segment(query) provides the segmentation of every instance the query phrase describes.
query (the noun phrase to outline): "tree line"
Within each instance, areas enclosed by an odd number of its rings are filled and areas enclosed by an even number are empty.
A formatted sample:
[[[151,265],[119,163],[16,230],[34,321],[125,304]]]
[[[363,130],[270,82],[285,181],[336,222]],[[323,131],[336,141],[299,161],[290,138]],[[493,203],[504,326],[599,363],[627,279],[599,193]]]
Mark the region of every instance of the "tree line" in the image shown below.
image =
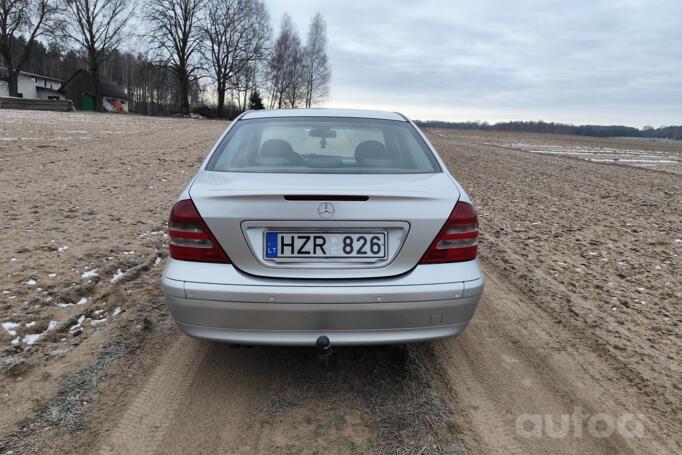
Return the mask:
[[[273,37],[269,13],[263,0],[150,0],[139,4],[133,0],[0,0],[0,57],[10,96],[16,96],[19,71],[33,72],[65,80],[79,68],[86,68],[95,81],[103,78],[113,80],[128,93],[130,111],[152,115],[176,112],[187,114],[194,110],[210,115],[231,117],[248,108],[283,108],[310,107],[327,97],[331,75],[327,54],[326,22],[319,12],[312,19],[304,43],[290,16],[284,13],[278,35]],[[133,18],[143,18],[144,34],[135,36],[130,24]],[[142,51],[133,52],[124,48],[134,38]]]
[[[656,128],[648,125],[641,129],[619,125],[604,126],[600,125],[577,125],[539,121],[514,121],[491,124],[487,122],[452,122],[428,120],[430,121],[415,121],[419,126],[432,128],[455,129],[465,129],[495,131],[526,132],[575,135],[597,137],[627,137],[660,138],[682,140],[682,126],[663,126]]]

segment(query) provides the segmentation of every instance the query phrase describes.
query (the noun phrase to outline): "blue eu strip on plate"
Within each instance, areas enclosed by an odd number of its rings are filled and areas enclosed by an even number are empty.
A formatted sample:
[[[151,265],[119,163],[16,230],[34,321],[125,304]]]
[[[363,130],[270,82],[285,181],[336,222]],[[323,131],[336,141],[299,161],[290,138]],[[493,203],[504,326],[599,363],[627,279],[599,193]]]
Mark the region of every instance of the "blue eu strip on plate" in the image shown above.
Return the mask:
[[[278,234],[275,232],[266,232],[266,257],[270,258],[278,256]]]

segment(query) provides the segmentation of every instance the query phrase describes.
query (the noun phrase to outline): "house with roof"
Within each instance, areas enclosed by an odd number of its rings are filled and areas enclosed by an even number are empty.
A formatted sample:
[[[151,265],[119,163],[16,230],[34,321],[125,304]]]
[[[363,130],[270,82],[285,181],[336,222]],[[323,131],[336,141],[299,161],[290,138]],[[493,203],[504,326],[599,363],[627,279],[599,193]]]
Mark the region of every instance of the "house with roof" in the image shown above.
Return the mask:
[[[61,80],[47,76],[21,71],[18,75],[17,84],[18,92],[17,96],[20,98],[32,99],[55,100],[66,99],[65,95],[58,91],[62,84]],[[8,72],[6,68],[0,66],[0,97],[5,97],[9,96],[8,81]]]
[[[61,85],[59,92],[64,96],[72,101],[76,110],[89,111],[128,112],[128,97],[126,93],[112,81],[100,78],[98,84],[90,73],[84,69],[80,69],[73,74],[70,78]]]

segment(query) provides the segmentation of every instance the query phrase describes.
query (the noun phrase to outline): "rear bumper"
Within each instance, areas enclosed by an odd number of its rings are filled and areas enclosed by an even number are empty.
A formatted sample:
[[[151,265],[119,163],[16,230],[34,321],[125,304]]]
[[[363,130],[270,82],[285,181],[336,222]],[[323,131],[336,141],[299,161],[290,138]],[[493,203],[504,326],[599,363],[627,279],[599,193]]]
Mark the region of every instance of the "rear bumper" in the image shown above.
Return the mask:
[[[423,265],[408,274],[397,277],[372,280],[346,280],[338,281],[264,279],[243,274],[230,265],[190,263],[171,259],[164,273],[162,284],[172,316],[182,331],[191,336],[210,340],[249,344],[313,345],[319,336],[325,335],[336,345],[415,342],[456,335],[462,331],[473,316],[483,289],[483,279],[477,262]],[[197,267],[211,269],[202,274],[209,280],[220,277],[220,283],[177,280],[182,275],[197,277]],[[475,279],[457,281],[458,276]]]
[[[258,344],[291,346],[296,345],[314,345],[318,337],[324,335],[328,337],[332,345],[358,345],[393,344],[426,341],[458,335],[464,330],[466,324],[415,329],[382,330],[314,331],[266,330],[261,331],[251,330],[239,330],[187,325],[176,322],[181,331],[189,336],[200,339],[230,343],[254,345]]]

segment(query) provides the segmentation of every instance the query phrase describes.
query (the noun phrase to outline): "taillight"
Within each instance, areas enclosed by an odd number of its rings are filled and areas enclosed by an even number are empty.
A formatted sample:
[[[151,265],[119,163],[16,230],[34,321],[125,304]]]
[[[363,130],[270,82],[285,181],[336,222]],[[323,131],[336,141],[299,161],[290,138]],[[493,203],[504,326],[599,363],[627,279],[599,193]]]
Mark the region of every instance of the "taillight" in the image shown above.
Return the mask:
[[[456,205],[445,224],[440,231],[420,261],[421,264],[458,262],[472,260],[476,258],[479,232],[477,216],[474,208],[471,204],[459,201]]]
[[[169,219],[169,228],[168,232],[170,239],[169,246],[171,258],[187,261],[221,263],[230,263],[228,258],[204,222],[190,198],[176,202],[172,210]]]

